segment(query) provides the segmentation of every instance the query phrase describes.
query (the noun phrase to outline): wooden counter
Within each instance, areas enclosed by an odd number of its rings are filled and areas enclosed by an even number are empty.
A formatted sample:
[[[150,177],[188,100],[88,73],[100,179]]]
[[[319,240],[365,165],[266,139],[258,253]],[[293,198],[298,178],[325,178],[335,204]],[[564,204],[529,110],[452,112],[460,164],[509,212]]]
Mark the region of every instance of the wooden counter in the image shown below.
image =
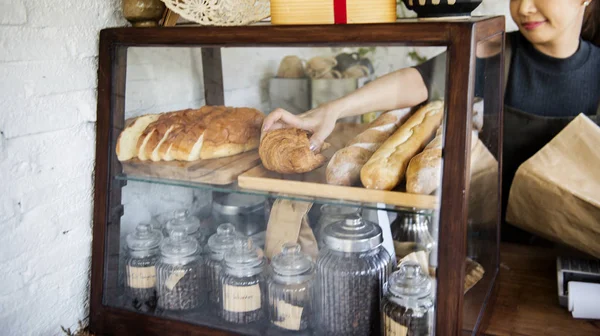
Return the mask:
[[[482,335],[525,335],[538,336],[558,335],[581,336],[600,336],[600,321],[586,321],[572,318],[571,313],[559,305],[557,293],[556,264],[557,249],[503,243],[501,247],[501,267],[495,300],[489,321],[483,329]]]

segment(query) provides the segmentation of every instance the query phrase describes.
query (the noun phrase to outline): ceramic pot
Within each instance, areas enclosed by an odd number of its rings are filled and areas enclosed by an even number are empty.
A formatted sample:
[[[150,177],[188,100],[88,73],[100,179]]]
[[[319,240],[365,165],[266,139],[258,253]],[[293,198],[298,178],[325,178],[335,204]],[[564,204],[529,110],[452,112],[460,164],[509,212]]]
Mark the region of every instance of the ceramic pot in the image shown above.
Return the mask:
[[[164,11],[165,11],[165,4],[160,0],[122,0],[122,8],[124,17],[135,27],[155,27],[161,19]]]
[[[419,17],[436,17],[459,16],[470,16],[471,12],[477,8],[481,4],[483,0],[403,0],[403,1],[407,8],[416,12]]]

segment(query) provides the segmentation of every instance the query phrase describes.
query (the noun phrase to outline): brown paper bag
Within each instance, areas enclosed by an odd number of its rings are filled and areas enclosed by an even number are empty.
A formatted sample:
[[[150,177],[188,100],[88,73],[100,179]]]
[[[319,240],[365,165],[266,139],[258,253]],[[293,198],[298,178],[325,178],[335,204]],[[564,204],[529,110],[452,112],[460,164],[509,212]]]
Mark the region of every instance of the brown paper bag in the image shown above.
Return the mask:
[[[284,199],[277,199],[274,203],[271,210],[266,232],[265,249],[265,254],[269,260],[274,256],[281,252],[282,246],[286,243],[298,243],[301,247],[302,252],[316,259],[318,252],[316,239],[310,226],[308,220],[308,213],[313,203],[288,200]]]
[[[581,114],[572,121],[553,139],[537,153],[518,168],[510,192],[506,220],[512,224],[551,240],[561,242],[579,250],[600,258],[600,128],[585,115]]]
[[[475,138],[475,144],[472,146],[470,170],[471,175],[469,191],[469,213],[468,217],[471,222],[484,227],[491,227],[492,223],[495,223],[497,219],[498,191],[498,162],[482,141],[478,138]]]

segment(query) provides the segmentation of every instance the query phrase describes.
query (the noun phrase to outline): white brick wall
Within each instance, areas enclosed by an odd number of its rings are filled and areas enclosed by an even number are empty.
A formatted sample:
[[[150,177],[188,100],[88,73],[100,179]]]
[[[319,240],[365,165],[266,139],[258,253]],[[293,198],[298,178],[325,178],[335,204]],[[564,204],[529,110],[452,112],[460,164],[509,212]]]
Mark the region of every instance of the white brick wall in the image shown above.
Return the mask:
[[[0,326],[2,335],[60,335],[60,326],[75,328],[78,320],[84,320],[88,313],[93,168],[95,144],[96,85],[98,31],[105,27],[126,25],[120,14],[120,0],[0,0],[0,192]],[[126,109],[129,116],[204,104],[199,52],[186,49],[132,50],[129,54],[129,65]],[[250,106],[268,110],[266,90],[267,80],[274,73],[281,58],[286,54],[297,53],[306,58],[323,52],[314,49],[254,50],[249,54],[233,49],[224,50],[226,103]],[[124,193],[125,213],[122,221],[128,229],[153,214],[191,202],[191,191],[183,189],[151,186],[130,182]],[[405,52],[394,49],[377,49],[375,66],[379,74],[409,63]],[[508,0],[486,0],[483,10],[501,14]]]
[[[75,329],[79,320],[84,320],[88,314],[89,268],[91,248],[92,177],[95,145],[97,46],[99,29],[109,26],[120,26],[126,23],[120,16],[120,0],[57,1],[51,0],[0,0],[0,119],[0,270],[0,326],[2,335],[61,335],[60,325]]]

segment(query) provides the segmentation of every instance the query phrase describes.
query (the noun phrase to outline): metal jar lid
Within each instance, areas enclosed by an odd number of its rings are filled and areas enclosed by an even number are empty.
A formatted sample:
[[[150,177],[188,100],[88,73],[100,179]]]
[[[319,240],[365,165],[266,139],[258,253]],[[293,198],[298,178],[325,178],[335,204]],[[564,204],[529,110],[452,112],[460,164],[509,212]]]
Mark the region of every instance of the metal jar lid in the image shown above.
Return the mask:
[[[213,209],[219,213],[225,215],[235,215],[253,212],[264,207],[265,198],[261,196],[248,195],[233,193],[225,194],[213,200]]]
[[[352,215],[342,221],[331,224],[324,229],[324,240],[325,244],[329,249],[342,252],[366,252],[374,249],[381,245],[383,241],[382,230],[378,225],[365,220],[357,215]]]

